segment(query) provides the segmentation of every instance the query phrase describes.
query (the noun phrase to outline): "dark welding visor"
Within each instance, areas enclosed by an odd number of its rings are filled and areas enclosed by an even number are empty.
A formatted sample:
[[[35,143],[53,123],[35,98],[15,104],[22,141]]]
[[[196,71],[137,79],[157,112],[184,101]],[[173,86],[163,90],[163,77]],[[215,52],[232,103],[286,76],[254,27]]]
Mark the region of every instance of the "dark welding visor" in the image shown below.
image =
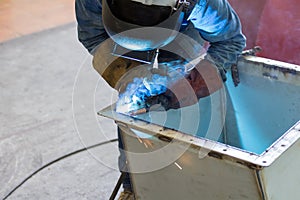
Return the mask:
[[[103,0],[102,11],[102,16],[104,27],[109,36],[119,45],[130,50],[140,51],[144,51],[156,49],[166,45],[173,41],[177,34],[180,28],[184,15],[182,11],[183,6],[180,6],[175,10],[170,6],[147,5],[137,2],[129,0]]]

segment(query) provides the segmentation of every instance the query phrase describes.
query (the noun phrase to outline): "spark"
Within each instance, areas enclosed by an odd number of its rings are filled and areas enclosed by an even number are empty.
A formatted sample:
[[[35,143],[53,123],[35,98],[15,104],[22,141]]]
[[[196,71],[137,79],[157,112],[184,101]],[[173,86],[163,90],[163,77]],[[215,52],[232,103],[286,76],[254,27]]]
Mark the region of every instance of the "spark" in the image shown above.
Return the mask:
[[[173,163],[181,170],[184,169],[176,162]]]

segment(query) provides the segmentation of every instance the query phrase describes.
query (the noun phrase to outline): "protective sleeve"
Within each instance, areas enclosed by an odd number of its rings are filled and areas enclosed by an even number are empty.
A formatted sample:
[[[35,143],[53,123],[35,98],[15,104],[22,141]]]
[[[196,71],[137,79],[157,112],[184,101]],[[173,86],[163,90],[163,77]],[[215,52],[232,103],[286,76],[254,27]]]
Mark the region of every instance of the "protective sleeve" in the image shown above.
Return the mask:
[[[101,0],[76,0],[75,3],[75,9],[77,24],[78,38],[79,40],[88,51],[92,54],[93,54],[98,45],[109,37],[106,32],[103,25],[102,20],[102,9]]]
[[[245,47],[246,38],[242,33],[241,28],[241,24],[239,19],[237,15],[230,5],[226,0],[200,0],[195,6],[188,18],[194,25],[194,26],[199,32],[202,37],[210,43],[208,50],[208,54],[207,59],[211,60],[216,64],[220,71],[225,73],[233,64],[237,62],[237,58]]]

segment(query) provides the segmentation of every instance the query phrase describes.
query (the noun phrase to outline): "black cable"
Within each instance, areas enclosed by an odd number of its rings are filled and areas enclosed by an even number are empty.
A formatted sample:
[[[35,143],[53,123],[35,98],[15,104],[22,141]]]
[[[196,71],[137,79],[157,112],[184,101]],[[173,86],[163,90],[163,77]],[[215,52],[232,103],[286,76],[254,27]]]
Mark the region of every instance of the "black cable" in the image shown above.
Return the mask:
[[[79,153],[96,147],[113,142],[115,142],[119,140],[117,139],[113,139],[99,143],[86,147],[83,148],[72,152],[58,158],[52,161],[41,167],[35,171],[26,178],[12,190],[2,199],[5,200],[10,196],[19,188],[32,177],[36,174],[38,173],[47,167],[59,161],[74,155]]]

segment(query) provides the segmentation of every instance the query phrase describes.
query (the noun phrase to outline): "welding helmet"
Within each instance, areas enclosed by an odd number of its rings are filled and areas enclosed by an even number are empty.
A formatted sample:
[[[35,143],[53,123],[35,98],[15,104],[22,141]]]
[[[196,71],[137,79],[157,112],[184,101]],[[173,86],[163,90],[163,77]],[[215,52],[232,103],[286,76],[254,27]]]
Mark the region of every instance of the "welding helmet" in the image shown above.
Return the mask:
[[[102,0],[102,17],[104,28],[113,41],[117,44],[127,49],[137,51],[146,51],[156,49],[165,46],[174,40],[181,26],[184,15],[182,3],[178,3],[178,0]]]

